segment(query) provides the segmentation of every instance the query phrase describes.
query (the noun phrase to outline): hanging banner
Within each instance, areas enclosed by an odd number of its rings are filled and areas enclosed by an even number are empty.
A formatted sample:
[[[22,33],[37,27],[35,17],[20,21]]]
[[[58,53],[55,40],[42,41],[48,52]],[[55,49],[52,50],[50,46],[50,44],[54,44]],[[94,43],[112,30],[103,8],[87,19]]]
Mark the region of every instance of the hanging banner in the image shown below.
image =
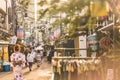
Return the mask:
[[[107,10],[108,12],[107,7],[107,2],[102,0],[94,0],[94,1],[90,3],[91,10],[90,8],[91,12],[91,16],[94,17],[107,16],[108,14]]]
[[[23,29],[21,28],[20,27],[17,31],[17,37],[18,39],[22,39],[23,37]]]

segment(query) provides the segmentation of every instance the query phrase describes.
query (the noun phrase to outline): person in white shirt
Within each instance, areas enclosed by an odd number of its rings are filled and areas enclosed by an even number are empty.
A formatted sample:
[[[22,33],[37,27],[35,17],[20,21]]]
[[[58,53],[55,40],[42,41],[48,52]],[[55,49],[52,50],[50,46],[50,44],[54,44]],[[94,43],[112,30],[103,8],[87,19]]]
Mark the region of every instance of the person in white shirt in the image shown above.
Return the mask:
[[[40,67],[40,65],[42,62],[42,56],[40,52],[40,50],[38,50],[35,58],[36,58],[37,66],[38,67]]]
[[[30,51],[27,56],[27,60],[29,68],[29,71],[31,71],[33,62],[34,62],[34,57]]]
[[[35,59],[36,53],[34,49],[33,49],[31,53]]]

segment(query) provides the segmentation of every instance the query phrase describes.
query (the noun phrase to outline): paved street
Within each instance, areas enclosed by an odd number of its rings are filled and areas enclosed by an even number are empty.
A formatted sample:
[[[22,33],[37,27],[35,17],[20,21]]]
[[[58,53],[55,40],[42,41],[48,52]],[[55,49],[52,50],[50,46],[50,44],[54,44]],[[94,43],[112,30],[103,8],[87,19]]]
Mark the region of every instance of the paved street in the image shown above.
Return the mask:
[[[47,63],[45,59],[44,60],[42,65],[41,63],[41,65],[38,69],[36,65],[33,66],[33,69],[30,73],[28,68],[26,68],[23,70],[24,74],[24,80],[51,80],[52,78],[52,73],[51,64]],[[0,80],[13,80],[13,76],[12,72],[5,72],[7,73],[0,74]]]

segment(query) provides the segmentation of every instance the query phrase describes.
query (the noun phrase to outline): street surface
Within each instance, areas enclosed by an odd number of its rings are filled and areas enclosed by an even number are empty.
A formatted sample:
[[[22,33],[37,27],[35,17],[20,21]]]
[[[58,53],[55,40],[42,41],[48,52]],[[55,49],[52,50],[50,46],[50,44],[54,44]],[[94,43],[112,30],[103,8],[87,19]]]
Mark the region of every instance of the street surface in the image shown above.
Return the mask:
[[[24,80],[51,80],[52,78],[52,71],[51,67],[52,69],[51,64],[49,64],[46,60],[45,58],[43,61],[43,62],[39,68],[37,68],[36,64],[34,64],[31,72],[30,72],[28,68],[23,69],[23,72]],[[13,77],[13,72],[3,72],[3,75],[1,72],[0,76],[0,80],[14,80]]]

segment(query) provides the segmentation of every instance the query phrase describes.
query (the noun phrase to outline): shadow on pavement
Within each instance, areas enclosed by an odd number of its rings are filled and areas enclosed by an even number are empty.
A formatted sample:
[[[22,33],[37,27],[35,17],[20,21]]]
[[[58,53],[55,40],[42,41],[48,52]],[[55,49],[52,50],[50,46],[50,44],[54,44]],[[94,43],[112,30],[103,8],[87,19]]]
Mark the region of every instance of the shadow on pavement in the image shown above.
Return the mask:
[[[30,72],[38,70],[40,68],[35,68],[31,71],[29,71],[29,70],[23,73],[23,75],[28,75]]]

